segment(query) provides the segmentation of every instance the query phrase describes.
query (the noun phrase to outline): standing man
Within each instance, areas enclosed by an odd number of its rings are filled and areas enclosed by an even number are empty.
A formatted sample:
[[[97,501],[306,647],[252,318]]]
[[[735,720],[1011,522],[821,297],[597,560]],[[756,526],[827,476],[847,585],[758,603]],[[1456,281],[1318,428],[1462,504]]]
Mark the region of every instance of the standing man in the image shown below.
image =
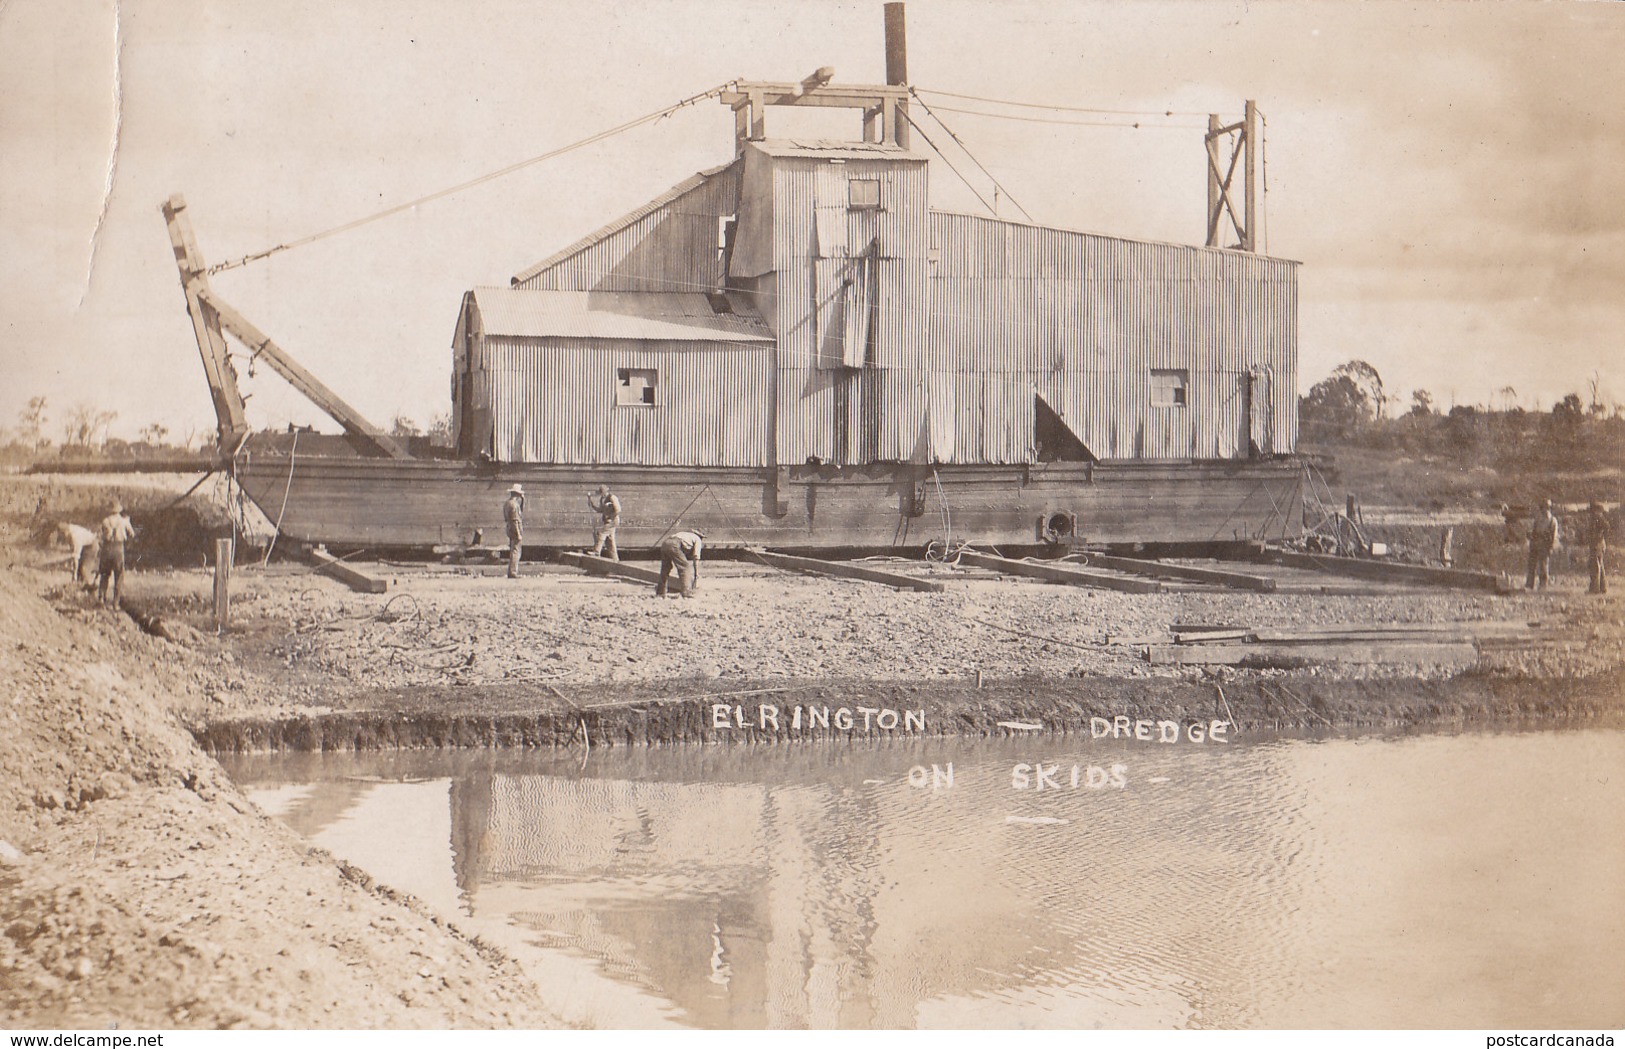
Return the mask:
[[[1587,537],[1589,552],[1588,564],[1590,572],[1589,594],[1603,594],[1607,593],[1606,570],[1605,564],[1607,544],[1608,522],[1602,503],[1594,501],[1590,503],[1587,524]]]
[[[602,485],[598,488],[596,500],[590,492],[587,497],[588,505],[599,517],[594,526],[594,547],[592,552],[594,556],[606,556],[612,560],[618,561],[618,552],[616,544],[616,531],[621,510],[620,502],[607,486]]]
[[[661,568],[655,592],[657,597],[666,596],[668,589],[668,580],[674,568],[677,572],[680,596],[691,599],[698,582],[698,572],[704,545],[704,533],[695,529],[673,533],[661,543]]]
[[[133,526],[129,518],[124,515],[121,502],[115,499],[111,505],[111,513],[100,522],[97,532],[100,547],[98,562],[98,600],[116,609],[119,605],[119,593],[125,569],[125,545],[134,538]],[[111,583],[111,598],[109,601],[109,583]]]
[[[1545,499],[1530,526],[1528,561],[1526,577],[1526,589],[1544,589],[1549,583],[1549,573],[1550,557],[1559,542],[1559,529],[1558,522],[1553,513],[1551,500]]]
[[[519,578],[519,567],[523,535],[523,510],[525,498],[522,485],[516,482],[509,489],[503,507],[503,517],[509,546],[507,578],[514,579]]]

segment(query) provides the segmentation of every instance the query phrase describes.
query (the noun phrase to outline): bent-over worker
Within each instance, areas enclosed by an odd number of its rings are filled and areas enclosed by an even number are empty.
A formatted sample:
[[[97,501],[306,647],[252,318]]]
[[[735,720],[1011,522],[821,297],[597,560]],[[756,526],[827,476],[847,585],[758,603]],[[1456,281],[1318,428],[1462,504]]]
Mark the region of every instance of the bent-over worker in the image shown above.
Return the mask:
[[[589,508],[599,516],[594,525],[594,546],[591,554],[618,561],[618,552],[616,544],[616,531],[621,510],[620,502],[607,486],[601,485],[597,491],[597,499],[589,492],[587,498]]]
[[[111,513],[100,522],[97,532],[99,544],[98,571],[98,600],[116,609],[119,605],[119,593],[125,569],[125,545],[134,538],[134,530],[130,519],[124,515],[122,503],[115,499],[111,506]]]
[[[78,524],[62,523],[58,528],[72,550],[69,562],[70,572],[78,583],[88,585],[94,582],[93,572],[97,559],[97,538],[95,532]]]
[[[525,495],[521,484],[515,483],[509,489],[503,507],[503,516],[508,542],[508,562],[507,579],[519,578],[519,567],[523,536],[523,510]]]
[[[704,545],[704,534],[697,529],[675,532],[663,540],[660,547],[661,555],[661,567],[655,592],[656,596],[665,596],[668,591],[668,580],[675,567],[678,578],[679,594],[686,599],[692,597],[698,582],[698,572]]]

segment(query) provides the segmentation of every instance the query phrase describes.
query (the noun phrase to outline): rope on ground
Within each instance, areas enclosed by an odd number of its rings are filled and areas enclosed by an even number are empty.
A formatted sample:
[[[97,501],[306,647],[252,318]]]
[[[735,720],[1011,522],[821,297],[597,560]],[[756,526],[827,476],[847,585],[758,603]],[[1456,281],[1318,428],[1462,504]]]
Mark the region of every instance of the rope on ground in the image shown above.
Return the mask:
[[[960,617],[977,624],[1032,639],[1084,650],[1092,650],[1104,642],[1099,641],[1087,643],[1074,642],[1005,626],[965,614],[961,612]]]

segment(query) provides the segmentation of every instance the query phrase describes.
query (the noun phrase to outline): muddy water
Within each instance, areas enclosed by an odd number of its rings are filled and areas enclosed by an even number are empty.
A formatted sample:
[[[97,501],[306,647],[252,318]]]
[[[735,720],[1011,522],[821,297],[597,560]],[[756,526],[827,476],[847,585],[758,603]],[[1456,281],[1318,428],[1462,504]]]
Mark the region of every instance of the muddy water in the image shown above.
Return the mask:
[[[1287,739],[1165,744],[1122,739],[938,740],[888,746],[687,747],[560,753],[305,755],[236,759],[227,766],[258,803],[308,837],[509,950],[569,1003],[572,1019],[608,1026],[797,1027],[1594,1027],[1625,1022],[1625,731],[1579,730],[1348,739]]]

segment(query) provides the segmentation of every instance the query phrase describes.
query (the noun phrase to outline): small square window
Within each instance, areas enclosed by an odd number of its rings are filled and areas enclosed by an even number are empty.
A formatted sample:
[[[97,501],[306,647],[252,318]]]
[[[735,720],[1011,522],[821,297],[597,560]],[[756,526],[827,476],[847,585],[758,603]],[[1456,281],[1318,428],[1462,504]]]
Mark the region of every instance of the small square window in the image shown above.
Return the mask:
[[[875,179],[851,179],[849,183],[849,208],[854,209],[878,209],[880,205],[879,181]]]
[[[1182,407],[1188,405],[1188,373],[1182,369],[1154,369],[1151,373],[1151,402],[1153,406]]]
[[[617,370],[616,395],[617,406],[656,406],[656,392],[658,381],[656,369],[623,368]]]

